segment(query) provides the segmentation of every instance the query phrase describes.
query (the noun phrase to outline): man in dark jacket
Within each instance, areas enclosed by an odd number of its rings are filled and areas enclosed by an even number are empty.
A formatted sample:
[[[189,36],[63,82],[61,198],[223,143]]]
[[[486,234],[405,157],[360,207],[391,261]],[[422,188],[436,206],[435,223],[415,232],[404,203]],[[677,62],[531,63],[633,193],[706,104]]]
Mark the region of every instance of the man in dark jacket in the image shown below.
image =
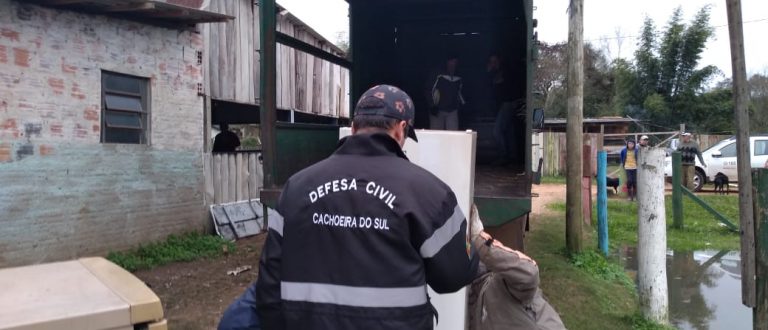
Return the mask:
[[[230,131],[228,124],[220,124],[220,128],[221,132],[217,134],[214,140],[212,151],[215,152],[234,152],[241,144],[239,138],[235,133]]]
[[[694,179],[695,177],[695,159],[697,156],[702,166],[706,167],[707,166],[699,149],[698,143],[692,140],[692,134],[688,132],[682,133],[682,142],[677,147],[677,151],[681,152],[682,164],[683,169],[682,178],[683,185],[693,191],[695,187]]]
[[[449,57],[446,62],[445,70],[436,76],[431,85],[431,98],[430,129],[441,130],[459,130],[459,110],[465,103],[462,93],[463,83],[462,78],[456,75],[456,71],[458,66],[458,58],[454,57]]]
[[[365,92],[356,106],[351,136],[343,139],[332,156],[294,175],[286,183],[275,213],[268,215],[269,232],[261,257],[256,299],[263,328],[269,330],[292,329],[433,329],[433,309],[429,302],[426,284],[439,293],[454,292],[469,284],[477,270],[478,259],[467,239],[467,223],[453,191],[435,176],[408,161],[402,149],[407,137],[417,138],[410,124],[415,109],[409,96],[395,86],[379,85]]]

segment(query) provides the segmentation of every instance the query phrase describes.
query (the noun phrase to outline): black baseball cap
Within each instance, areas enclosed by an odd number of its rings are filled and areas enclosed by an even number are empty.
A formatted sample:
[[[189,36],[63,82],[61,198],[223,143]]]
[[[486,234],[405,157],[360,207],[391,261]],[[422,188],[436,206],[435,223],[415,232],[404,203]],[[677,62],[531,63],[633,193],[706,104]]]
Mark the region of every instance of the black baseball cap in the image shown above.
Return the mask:
[[[412,100],[410,96],[399,88],[391,85],[377,85],[366,91],[360,98],[355,108],[354,116],[374,116],[383,117],[406,121],[408,130],[407,136],[415,141],[419,142],[412,124],[414,118],[415,108]]]

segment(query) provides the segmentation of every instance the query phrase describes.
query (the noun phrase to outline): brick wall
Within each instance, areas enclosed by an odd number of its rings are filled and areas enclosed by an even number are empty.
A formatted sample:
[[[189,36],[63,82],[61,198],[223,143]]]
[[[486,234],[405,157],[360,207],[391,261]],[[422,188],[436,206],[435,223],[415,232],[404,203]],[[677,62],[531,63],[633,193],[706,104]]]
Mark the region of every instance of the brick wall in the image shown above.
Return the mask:
[[[50,9],[8,0],[0,0],[0,152],[0,267],[64,259],[128,248],[178,232],[204,228],[206,220],[202,193],[203,99],[197,95],[197,84],[202,82],[201,68],[196,61],[196,51],[202,50],[202,37],[196,33],[93,15]],[[101,129],[101,70],[106,70],[150,78],[150,145],[120,145],[100,143]]]

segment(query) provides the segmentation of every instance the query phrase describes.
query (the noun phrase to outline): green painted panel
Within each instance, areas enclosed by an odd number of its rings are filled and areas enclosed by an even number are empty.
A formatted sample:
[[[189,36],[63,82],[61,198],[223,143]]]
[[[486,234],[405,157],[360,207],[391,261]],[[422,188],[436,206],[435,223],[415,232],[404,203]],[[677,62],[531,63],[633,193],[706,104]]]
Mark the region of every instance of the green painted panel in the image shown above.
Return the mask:
[[[276,174],[275,183],[279,186],[283,186],[288,179],[294,174],[328,157],[333,153],[337,146],[339,138],[339,126],[304,124],[300,124],[278,123],[276,127],[276,155],[275,170]]]
[[[531,198],[513,198],[485,197],[475,196],[474,200],[479,212],[485,226],[499,226],[510,222],[531,212]]]

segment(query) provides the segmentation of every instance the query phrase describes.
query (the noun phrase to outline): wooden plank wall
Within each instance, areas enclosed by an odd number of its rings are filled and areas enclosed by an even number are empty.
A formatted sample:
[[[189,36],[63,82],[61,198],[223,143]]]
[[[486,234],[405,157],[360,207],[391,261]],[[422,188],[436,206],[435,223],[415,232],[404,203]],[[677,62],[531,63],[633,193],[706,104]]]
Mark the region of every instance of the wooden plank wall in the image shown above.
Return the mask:
[[[203,24],[201,28],[208,53],[207,59],[210,71],[209,88],[210,98],[243,103],[258,104],[260,83],[259,46],[259,7],[254,5],[252,0],[231,0],[226,1],[211,1],[208,10],[233,16],[237,18],[226,23]],[[339,66],[283,45],[277,44],[277,104],[279,108],[334,117],[349,117],[349,71]],[[290,15],[277,15],[277,27],[278,31],[330,52],[332,49],[328,41],[314,36],[299,21],[293,21]]]
[[[258,63],[258,58],[255,54],[258,47],[258,14],[251,1],[242,0],[238,1],[211,1],[208,10],[237,17],[225,23],[203,24],[201,28],[204,36],[204,41],[209,52],[208,64],[210,69],[210,96],[215,99],[246,103],[254,103],[258,94],[258,87],[254,82],[258,81]]]
[[[293,109],[304,112],[334,117],[349,117],[348,92],[349,71],[340,66],[282,45],[278,45],[277,64],[278,108]],[[277,25],[278,31],[291,36],[329,52],[333,52],[331,47],[327,41],[316,38],[303,27],[295,24],[286,16],[278,16]],[[340,57],[344,54],[335,53]]]
[[[261,189],[263,185],[263,169],[260,161],[258,152],[238,152],[236,153],[218,153],[212,154],[208,153],[204,155],[204,168],[206,172],[205,192],[210,204],[218,204],[259,198]]]
[[[546,176],[565,176],[566,168],[566,133],[540,132],[543,149],[542,153],[544,158],[542,173]],[[584,144],[591,146],[591,155],[592,159],[596,159],[598,151],[603,149],[603,137],[598,133],[588,133],[584,135]],[[593,176],[596,174],[596,161],[592,163],[591,172]]]

